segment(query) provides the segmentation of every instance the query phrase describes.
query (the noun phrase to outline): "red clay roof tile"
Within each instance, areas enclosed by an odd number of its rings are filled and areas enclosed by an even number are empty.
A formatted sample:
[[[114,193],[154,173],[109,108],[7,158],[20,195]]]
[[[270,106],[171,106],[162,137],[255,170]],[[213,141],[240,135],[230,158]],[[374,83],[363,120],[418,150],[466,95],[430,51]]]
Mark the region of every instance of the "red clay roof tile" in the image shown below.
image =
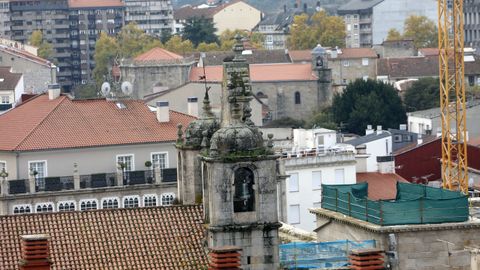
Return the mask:
[[[162,48],[156,47],[138,56],[133,60],[138,61],[151,61],[172,60],[183,59],[183,57],[179,55],[169,51]]]
[[[112,145],[147,143],[175,141],[177,135],[177,124],[181,123],[185,128],[195,118],[175,111],[170,111],[170,123],[159,123],[156,118],[156,114],[149,109],[142,101],[130,100],[122,100],[127,108],[119,109],[114,102],[103,99],[85,100],[72,100],[65,96],[61,96],[54,100],[49,100],[48,95],[44,94],[30,100],[0,116],[0,124],[8,128],[3,129],[0,138],[0,150],[9,151],[20,151],[88,147]]]
[[[67,269],[113,269],[120,270],[125,269],[204,269],[207,264],[207,256],[203,245],[205,232],[203,225],[202,210],[201,206],[178,206],[120,209],[84,211],[6,216],[0,216],[0,237],[1,241],[0,258],[0,269],[18,269],[21,252],[21,235],[36,234],[50,234],[50,248],[52,263],[52,270]]]
[[[256,64],[250,65],[250,75],[252,83],[253,82],[282,81],[314,81],[318,79],[313,72],[310,64],[289,64]],[[221,82],[223,77],[223,66],[206,66],[205,70],[207,81],[212,82]],[[203,67],[193,67],[190,73],[190,81],[195,82],[202,81],[198,78],[204,74]]]
[[[367,173],[357,173],[357,182],[359,183],[368,182],[368,196],[370,199],[377,200],[395,199],[397,190],[396,189],[396,182],[409,182],[400,176],[396,174]]]

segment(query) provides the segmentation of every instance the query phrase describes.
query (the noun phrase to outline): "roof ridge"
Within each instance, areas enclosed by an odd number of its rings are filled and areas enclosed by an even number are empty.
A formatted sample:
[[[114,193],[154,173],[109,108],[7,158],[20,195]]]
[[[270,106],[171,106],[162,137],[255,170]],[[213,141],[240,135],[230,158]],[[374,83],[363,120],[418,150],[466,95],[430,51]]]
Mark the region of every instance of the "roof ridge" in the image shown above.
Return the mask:
[[[62,104],[67,97],[65,96],[61,96],[58,98],[63,100],[59,101],[49,113],[45,115],[45,117],[37,124],[35,126],[32,130],[28,132],[26,136],[22,139],[20,141],[13,149],[14,150],[18,149],[18,147],[24,143],[34,132],[36,130],[40,127],[42,123],[46,121],[46,120],[53,112],[57,110],[60,104]],[[44,95],[42,94],[43,95],[38,95],[40,96]]]

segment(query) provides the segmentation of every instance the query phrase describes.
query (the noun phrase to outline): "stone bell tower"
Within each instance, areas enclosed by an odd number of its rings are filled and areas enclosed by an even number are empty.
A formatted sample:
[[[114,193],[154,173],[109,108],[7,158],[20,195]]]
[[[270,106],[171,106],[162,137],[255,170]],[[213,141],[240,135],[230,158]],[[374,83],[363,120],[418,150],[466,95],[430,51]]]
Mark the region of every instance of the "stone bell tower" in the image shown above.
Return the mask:
[[[279,269],[278,246],[279,242],[278,230],[280,226],[277,209],[277,173],[276,169],[277,159],[272,150],[273,145],[270,134],[266,147],[263,141],[262,135],[250,119],[251,111],[249,104],[252,98],[252,94],[249,76],[249,65],[242,56],[243,46],[240,41],[234,46],[235,58],[230,62],[225,62],[223,66],[224,70],[222,104],[222,120],[220,129],[215,132],[211,138],[209,150],[201,153],[203,178],[206,183],[204,193],[204,202],[208,235],[208,244],[210,248],[225,246],[239,246],[242,250],[242,270]]]
[[[176,145],[178,155],[177,159],[178,185],[178,198],[182,204],[196,204],[202,202],[203,198],[203,187],[201,171],[201,163],[199,155],[203,148],[206,151],[209,146],[210,140],[215,131],[219,129],[219,123],[212,112],[209,98],[208,89],[205,89],[205,96],[203,102],[203,112],[200,118],[190,123],[185,131],[185,141],[182,137],[183,134],[181,125],[178,126],[178,137]]]
[[[318,77],[317,83],[318,85],[318,91],[317,98],[318,96],[317,104],[324,104],[326,101],[329,102],[333,99],[332,82],[332,71],[328,65],[328,54],[325,48],[324,48],[319,44],[313,49],[311,53],[312,57],[312,69]]]

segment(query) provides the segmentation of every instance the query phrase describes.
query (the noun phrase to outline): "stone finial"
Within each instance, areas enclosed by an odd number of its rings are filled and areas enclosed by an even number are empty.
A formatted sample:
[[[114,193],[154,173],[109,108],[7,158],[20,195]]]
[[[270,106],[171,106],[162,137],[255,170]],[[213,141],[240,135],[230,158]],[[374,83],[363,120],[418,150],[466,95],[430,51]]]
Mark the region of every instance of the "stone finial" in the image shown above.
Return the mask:
[[[243,44],[242,37],[241,35],[237,34],[235,37],[236,42],[233,47],[233,50],[235,54],[235,56],[233,60],[235,62],[240,62],[245,61],[245,59],[242,55],[242,53],[244,50],[245,49]]]
[[[244,116],[243,119],[245,123],[249,126],[254,126],[254,124],[252,120],[251,119],[252,113],[251,115],[252,110],[248,103],[246,103],[243,112],[244,112]]]
[[[201,148],[203,149],[207,149],[208,147],[208,131],[206,130],[205,129],[202,133],[202,137]]]
[[[73,171],[75,173],[79,172],[78,171],[78,164],[75,162],[73,165],[74,168]]]
[[[182,124],[178,124],[177,127],[177,138],[176,143],[179,144],[183,144],[184,140],[183,139],[183,129],[182,131],[183,126]]]
[[[270,133],[267,135],[268,139],[267,144],[267,148],[271,151],[273,151],[273,145],[274,147],[273,139],[274,135],[271,133]]]

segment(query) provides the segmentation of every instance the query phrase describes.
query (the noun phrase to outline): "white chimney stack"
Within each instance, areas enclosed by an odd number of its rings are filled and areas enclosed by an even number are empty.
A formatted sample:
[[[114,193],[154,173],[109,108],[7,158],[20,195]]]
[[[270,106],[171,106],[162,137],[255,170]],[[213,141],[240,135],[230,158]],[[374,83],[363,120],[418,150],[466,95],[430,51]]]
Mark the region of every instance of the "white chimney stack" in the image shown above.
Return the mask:
[[[198,117],[199,116],[198,99],[197,97],[190,97],[188,98],[187,99],[187,104],[188,114],[193,116]]]
[[[377,125],[377,134],[382,134],[383,130],[382,131],[382,126],[381,125]]]
[[[48,92],[49,100],[53,100],[59,97],[61,92],[60,87],[60,85],[56,84],[52,84],[48,85]]]
[[[365,135],[373,134],[374,132],[373,128],[372,130],[372,125],[367,125],[367,129],[366,130]]]
[[[157,101],[156,103],[157,107],[156,116],[157,116],[157,120],[161,123],[165,123],[170,121],[169,108],[169,102],[167,101]]]

